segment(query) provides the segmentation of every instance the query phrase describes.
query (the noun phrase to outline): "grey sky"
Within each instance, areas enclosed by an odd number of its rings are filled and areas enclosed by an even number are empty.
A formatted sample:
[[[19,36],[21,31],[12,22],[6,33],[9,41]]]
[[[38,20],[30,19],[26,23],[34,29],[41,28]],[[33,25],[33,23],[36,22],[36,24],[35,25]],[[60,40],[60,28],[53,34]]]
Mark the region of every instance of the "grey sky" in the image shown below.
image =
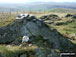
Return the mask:
[[[76,2],[76,0],[0,0],[0,3],[23,3],[36,2],[60,2],[58,3],[63,2]]]

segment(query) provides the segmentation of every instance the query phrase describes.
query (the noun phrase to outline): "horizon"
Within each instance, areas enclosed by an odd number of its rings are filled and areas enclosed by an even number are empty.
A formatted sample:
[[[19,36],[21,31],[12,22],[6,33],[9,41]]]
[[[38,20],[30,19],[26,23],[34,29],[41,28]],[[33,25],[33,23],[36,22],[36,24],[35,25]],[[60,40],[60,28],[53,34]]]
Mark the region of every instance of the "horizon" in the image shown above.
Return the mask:
[[[46,1],[42,0],[0,0],[0,4],[4,4],[3,3],[7,4],[11,4],[16,3],[14,4],[18,3],[18,4],[23,3],[27,3],[40,2],[50,2],[61,3],[65,3],[66,2],[71,3],[75,3],[76,1],[76,0],[44,0]]]

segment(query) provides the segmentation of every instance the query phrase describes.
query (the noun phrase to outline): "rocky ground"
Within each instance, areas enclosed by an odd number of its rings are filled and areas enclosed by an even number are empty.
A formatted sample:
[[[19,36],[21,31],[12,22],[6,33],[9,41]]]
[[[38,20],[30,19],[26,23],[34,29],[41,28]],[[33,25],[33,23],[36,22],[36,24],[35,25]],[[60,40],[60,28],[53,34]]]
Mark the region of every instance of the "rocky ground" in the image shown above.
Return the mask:
[[[5,26],[0,28],[0,57],[11,57],[9,56],[14,57],[60,57],[60,52],[76,52],[76,48],[75,50],[76,45],[74,44],[61,34],[55,29],[51,26],[49,27],[46,23],[50,24],[54,22],[54,20],[61,20],[61,18],[56,15],[49,15],[40,17],[40,19],[39,19],[34,16],[30,16],[30,15],[26,17],[21,19],[17,19],[11,23]],[[25,43],[24,46],[20,46],[22,43],[22,37],[25,35],[27,35],[30,39],[28,43],[27,42],[25,46]],[[30,43],[32,44],[30,47]],[[49,21],[51,22],[48,22]]]

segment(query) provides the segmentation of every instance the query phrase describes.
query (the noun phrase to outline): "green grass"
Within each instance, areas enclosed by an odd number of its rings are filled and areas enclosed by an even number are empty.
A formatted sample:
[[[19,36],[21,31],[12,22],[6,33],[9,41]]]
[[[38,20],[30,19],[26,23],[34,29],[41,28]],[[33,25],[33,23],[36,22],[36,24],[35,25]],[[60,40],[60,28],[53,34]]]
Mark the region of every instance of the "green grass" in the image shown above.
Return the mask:
[[[62,33],[66,34],[67,33],[70,37],[70,35],[73,36],[74,36],[74,35],[76,32],[76,28],[75,23],[76,25],[76,19],[74,22],[70,23],[68,23],[65,25],[56,26],[56,27],[58,30],[59,31]]]

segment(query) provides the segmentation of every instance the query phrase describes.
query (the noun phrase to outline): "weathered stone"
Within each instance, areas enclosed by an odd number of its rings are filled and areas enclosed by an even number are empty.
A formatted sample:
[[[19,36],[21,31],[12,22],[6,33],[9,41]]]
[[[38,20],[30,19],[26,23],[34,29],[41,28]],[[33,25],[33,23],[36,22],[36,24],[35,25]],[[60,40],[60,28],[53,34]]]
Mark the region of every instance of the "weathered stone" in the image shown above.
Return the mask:
[[[24,24],[20,30],[20,33],[23,37],[24,35],[31,36],[32,34],[32,32],[31,34],[29,30]]]
[[[75,14],[72,18],[76,19],[76,15]]]
[[[0,53],[0,57],[4,57],[1,55]]]
[[[56,53],[54,49],[51,49],[51,53],[48,55],[46,56],[49,57],[60,57],[60,53]]]
[[[32,22],[28,22],[26,25],[27,29],[29,30],[32,35],[38,36],[42,33],[40,33],[40,29],[36,23]]]
[[[22,43],[22,39],[19,39],[19,38],[15,40],[10,44],[16,45],[20,45]]]
[[[40,49],[39,47],[36,51],[36,53],[34,57],[47,57],[47,56],[45,51]]]
[[[53,21],[57,20],[61,20],[60,19],[58,15],[50,14],[51,15],[46,15],[39,18],[45,20],[43,21],[49,20],[50,21],[55,20]]]
[[[19,56],[21,57],[27,57],[27,55],[25,54],[21,55]]]
[[[64,17],[72,17],[74,15],[70,14],[68,14]]]

